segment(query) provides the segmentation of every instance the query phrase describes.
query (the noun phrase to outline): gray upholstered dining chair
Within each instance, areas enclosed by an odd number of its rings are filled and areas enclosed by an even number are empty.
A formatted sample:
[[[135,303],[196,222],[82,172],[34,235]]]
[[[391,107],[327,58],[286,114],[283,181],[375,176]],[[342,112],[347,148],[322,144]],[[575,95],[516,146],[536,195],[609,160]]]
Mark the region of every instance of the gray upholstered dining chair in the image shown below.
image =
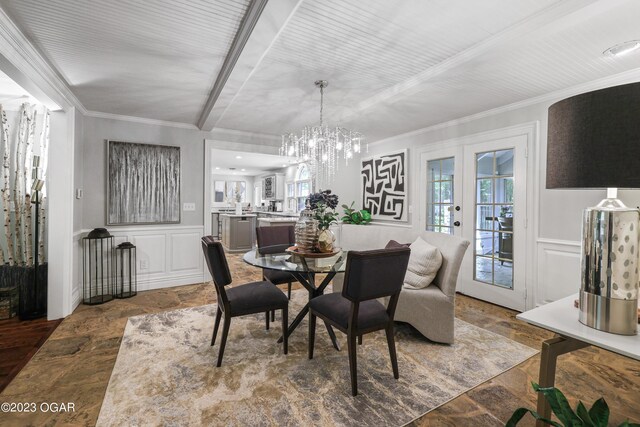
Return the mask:
[[[313,358],[316,321],[316,317],[319,317],[347,335],[352,392],[353,396],[357,396],[357,355],[356,338],[368,333],[385,329],[394,378],[399,378],[394,336],[394,315],[407,268],[410,254],[410,248],[392,248],[359,252],[355,251],[348,252],[344,284],[341,293],[334,293],[318,296],[310,301],[309,336],[309,359]],[[386,308],[376,298],[390,297]]]
[[[270,226],[268,227],[256,227],[256,233],[258,252],[262,254],[277,253],[283,252],[289,247],[295,244],[295,237],[294,226]],[[292,273],[267,269],[263,269],[263,280],[271,282],[275,285],[288,284],[287,297],[291,300],[292,283],[298,281]],[[275,320],[275,312],[271,311],[271,321]]]
[[[213,278],[217,296],[217,310],[211,343],[211,347],[215,344],[217,333],[222,315],[224,315],[224,323],[216,367],[220,367],[222,362],[231,320],[234,317],[264,312],[267,316],[267,330],[268,328],[268,313],[273,310],[282,310],[283,348],[284,354],[288,354],[288,338],[287,334],[288,320],[288,300],[284,293],[274,287],[272,283],[266,281],[254,282],[228,288],[226,287],[233,282],[222,244],[214,240],[213,236],[204,236],[201,241],[204,254],[209,270]]]

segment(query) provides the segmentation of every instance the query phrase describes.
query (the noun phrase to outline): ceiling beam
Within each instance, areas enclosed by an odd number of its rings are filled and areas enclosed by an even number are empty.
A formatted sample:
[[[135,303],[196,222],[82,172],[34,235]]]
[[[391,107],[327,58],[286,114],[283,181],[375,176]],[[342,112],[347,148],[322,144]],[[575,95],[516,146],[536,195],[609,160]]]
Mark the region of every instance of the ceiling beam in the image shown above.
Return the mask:
[[[52,110],[62,109],[67,110],[74,106],[85,115],[86,109],[72,91],[67,83],[57,71],[33,45],[0,6],[0,69],[30,94]]]
[[[203,130],[210,130],[214,128],[235,97],[262,61],[303,0],[275,0],[263,5],[259,18],[253,13],[253,23],[248,23],[252,7],[260,7],[252,2],[231,47],[209,97],[197,122],[197,126]]]
[[[268,1],[269,0],[251,0],[244,17],[235,36],[211,91],[197,122],[197,127],[202,129],[207,119],[235,66],[237,61],[241,54]]]

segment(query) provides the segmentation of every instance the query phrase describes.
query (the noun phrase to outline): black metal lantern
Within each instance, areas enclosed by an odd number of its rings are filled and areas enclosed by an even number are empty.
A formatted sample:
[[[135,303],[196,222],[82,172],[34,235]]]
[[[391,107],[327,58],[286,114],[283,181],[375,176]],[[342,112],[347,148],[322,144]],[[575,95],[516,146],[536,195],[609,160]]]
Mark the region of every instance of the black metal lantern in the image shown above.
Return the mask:
[[[129,298],[135,296],[137,292],[136,246],[129,242],[125,242],[118,245],[115,250],[116,276],[114,298]]]
[[[113,253],[114,237],[104,228],[96,228],[83,238],[83,303],[90,305],[102,304],[113,299],[114,278]]]

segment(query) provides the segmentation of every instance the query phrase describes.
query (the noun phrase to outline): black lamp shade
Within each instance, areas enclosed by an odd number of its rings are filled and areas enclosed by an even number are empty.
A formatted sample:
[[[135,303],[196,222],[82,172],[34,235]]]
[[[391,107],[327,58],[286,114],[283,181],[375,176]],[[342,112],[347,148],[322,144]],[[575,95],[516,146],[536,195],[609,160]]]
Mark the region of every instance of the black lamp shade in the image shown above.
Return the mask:
[[[554,104],[549,108],[548,121],[546,188],[640,188],[640,83],[632,83],[591,92],[571,97]]]

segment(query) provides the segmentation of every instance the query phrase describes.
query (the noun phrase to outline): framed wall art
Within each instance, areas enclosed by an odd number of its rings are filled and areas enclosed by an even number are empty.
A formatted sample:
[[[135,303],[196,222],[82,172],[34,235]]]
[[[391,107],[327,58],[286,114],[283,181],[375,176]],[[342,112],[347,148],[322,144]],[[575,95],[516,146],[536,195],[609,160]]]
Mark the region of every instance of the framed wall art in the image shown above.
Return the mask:
[[[369,210],[374,220],[407,221],[408,198],[407,185],[407,149],[363,159],[361,164],[362,194],[362,202],[363,208]]]
[[[181,178],[180,147],[113,141],[107,141],[107,225],[180,223],[180,190]]]

